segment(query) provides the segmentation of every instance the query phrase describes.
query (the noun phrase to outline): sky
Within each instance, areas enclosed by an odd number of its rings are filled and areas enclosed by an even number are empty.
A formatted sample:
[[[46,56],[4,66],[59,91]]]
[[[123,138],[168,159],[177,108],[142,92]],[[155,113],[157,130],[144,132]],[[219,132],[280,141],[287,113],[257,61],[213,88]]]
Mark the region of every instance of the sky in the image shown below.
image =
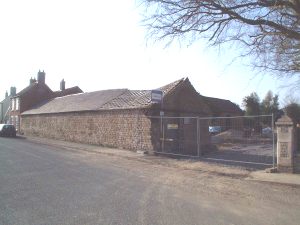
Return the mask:
[[[269,89],[278,94],[283,105],[285,97],[290,94],[289,89],[283,88],[289,81],[276,79],[272,76],[267,74],[259,74],[247,66],[247,62],[238,60],[231,64],[231,60],[238,55],[234,49],[229,48],[221,51],[214,49],[208,48],[205,41],[200,40],[191,45],[186,45],[175,42],[166,48],[165,43],[152,41],[146,37],[147,32],[141,22],[144,9],[134,0],[120,0],[110,1],[88,0],[0,0],[0,101],[5,97],[5,90],[9,90],[11,86],[15,86],[18,92],[27,86],[31,77],[36,77],[38,71],[43,69],[46,73],[46,82],[53,91],[59,90],[59,83],[63,78],[66,82],[66,87],[78,86],[85,92],[109,89],[125,88],[146,90],[155,89],[184,77],[188,77],[195,88],[202,95],[226,99],[241,105],[243,98],[253,92],[257,92],[262,99]],[[294,91],[295,98],[300,97]]]

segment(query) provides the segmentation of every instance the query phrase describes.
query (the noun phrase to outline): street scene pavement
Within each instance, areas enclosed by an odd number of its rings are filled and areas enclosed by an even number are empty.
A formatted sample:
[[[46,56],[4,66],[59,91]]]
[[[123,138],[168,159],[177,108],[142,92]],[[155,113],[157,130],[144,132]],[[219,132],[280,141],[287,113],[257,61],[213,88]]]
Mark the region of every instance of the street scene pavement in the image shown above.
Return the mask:
[[[198,161],[174,159],[140,154],[124,150],[117,150],[93,146],[42,139],[18,137],[19,138],[0,138],[0,224],[7,225],[64,224],[149,224],[234,224],[299,224],[300,218],[300,186],[292,182],[280,183],[275,180],[253,179],[252,174],[260,171],[250,171],[240,168]]]

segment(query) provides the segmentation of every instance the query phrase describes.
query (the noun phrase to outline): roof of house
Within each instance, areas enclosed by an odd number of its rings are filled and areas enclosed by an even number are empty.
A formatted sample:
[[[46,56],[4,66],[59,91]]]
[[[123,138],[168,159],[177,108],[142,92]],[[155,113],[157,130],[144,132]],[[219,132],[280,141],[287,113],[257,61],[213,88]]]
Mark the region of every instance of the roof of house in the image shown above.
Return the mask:
[[[5,98],[0,102],[1,104],[5,104],[5,103],[10,101],[10,99],[12,96],[10,94],[9,96]]]
[[[47,84],[43,84],[35,82],[33,83],[32,83],[25,88],[23,89],[14,96],[15,97],[17,97],[25,94],[31,90],[35,87],[41,85],[42,85],[47,88],[51,93],[52,91],[48,86]]]
[[[81,93],[83,92],[78,86],[74,86],[74,87],[63,89],[65,90],[55,91],[54,93],[54,97],[60,97],[73,94]]]
[[[117,89],[113,89],[109,90],[105,90],[93,92],[76,94],[60,97],[55,98],[51,100],[38,105],[31,109],[22,113],[23,115],[40,114],[56,113],[67,112],[90,111],[104,110],[115,109],[124,109],[143,108],[147,107],[151,105],[151,90],[139,90]],[[163,90],[164,96],[168,95],[173,90],[181,83],[186,79],[181,79],[174,82],[164,86],[158,89]]]
[[[232,102],[228,100],[216,98],[209,97],[205,97],[203,96],[213,112],[216,113],[221,113],[219,112],[228,113],[242,113],[242,111],[239,107],[239,106]]]
[[[38,83],[31,83],[31,84],[27,86],[27,87],[23,89],[19,92],[18,92],[16,96],[18,96],[22,95],[27,92],[32,88],[38,85]]]

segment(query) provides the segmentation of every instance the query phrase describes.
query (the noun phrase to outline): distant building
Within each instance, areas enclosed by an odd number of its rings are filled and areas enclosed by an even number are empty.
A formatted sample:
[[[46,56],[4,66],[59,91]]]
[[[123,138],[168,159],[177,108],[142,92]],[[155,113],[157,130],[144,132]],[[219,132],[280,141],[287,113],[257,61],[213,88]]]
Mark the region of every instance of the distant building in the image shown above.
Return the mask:
[[[212,112],[212,117],[217,117],[216,119],[212,118],[210,124],[213,126],[221,126],[223,131],[232,128],[233,126],[241,128],[243,127],[243,119],[237,119],[233,120],[232,118],[235,117],[239,117],[244,115],[244,113],[237,104],[225,99],[214,98],[210,97],[204,97],[206,102],[209,106]],[[235,124],[232,123],[234,122]]]
[[[243,112],[238,105],[228,100],[224,99],[208,97],[205,97],[205,99],[207,103],[210,107],[212,111],[214,117],[228,117],[241,116],[244,114]]]
[[[8,123],[10,118],[10,105],[11,97],[14,97],[16,94],[16,87],[11,87],[10,90],[10,95],[6,90],[4,101],[3,99],[0,103],[0,123]]]
[[[42,102],[49,100],[58,96],[62,96],[70,94],[82,93],[82,89],[75,87],[68,89],[64,89],[64,85],[62,90],[54,92],[49,88],[45,82],[46,76],[45,71],[39,71],[37,75],[37,79],[31,78],[28,86],[22,90],[18,93],[10,97],[10,115],[9,122],[15,125],[18,130],[20,130],[20,115],[25,111],[32,108],[36,105]]]
[[[65,88],[65,83],[64,78],[60,83],[60,90],[53,93],[53,97],[60,97],[73,94],[82,93],[83,91],[77,86],[76,86],[69,88]]]

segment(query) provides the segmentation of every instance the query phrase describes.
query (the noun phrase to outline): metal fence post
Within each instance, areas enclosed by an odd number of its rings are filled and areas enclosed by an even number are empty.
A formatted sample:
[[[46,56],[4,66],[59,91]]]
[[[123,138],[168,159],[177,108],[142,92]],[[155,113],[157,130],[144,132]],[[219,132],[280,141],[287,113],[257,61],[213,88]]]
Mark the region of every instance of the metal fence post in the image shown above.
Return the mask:
[[[161,147],[160,151],[163,152],[163,126],[162,115],[160,115],[160,133]]]
[[[272,143],[273,147],[272,145],[273,149],[273,168],[275,168],[275,132],[274,127],[275,129],[274,124],[274,114],[272,114],[272,136],[273,140]]]
[[[164,152],[165,137],[165,128],[164,124],[165,122],[163,118],[163,116],[161,117],[162,125],[162,152]]]
[[[197,156],[200,157],[200,121],[198,116],[197,119]]]

